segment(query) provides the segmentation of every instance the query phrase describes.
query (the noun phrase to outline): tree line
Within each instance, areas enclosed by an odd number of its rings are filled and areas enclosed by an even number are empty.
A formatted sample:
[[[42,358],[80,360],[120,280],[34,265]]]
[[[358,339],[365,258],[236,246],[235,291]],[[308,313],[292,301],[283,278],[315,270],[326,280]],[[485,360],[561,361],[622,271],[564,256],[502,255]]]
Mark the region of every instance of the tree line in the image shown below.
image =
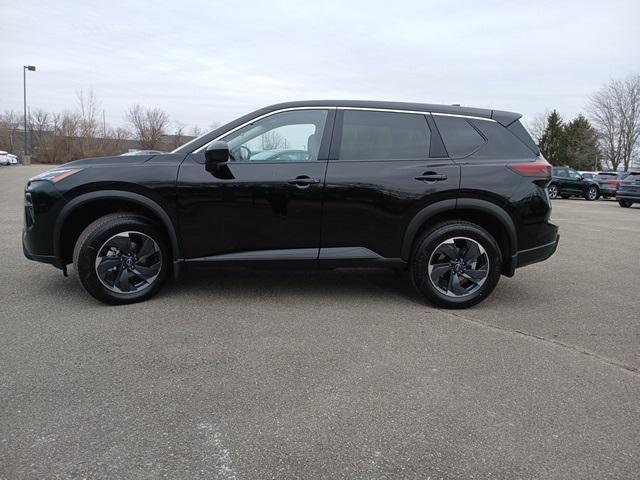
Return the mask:
[[[530,125],[530,129],[546,159],[553,165],[566,165],[579,170],[621,169],[625,171],[634,166],[640,167],[640,75],[633,75],[623,79],[612,80],[589,98],[587,109],[587,116],[580,114],[570,122],[565,122],[558,111],[554,110],[536,118]]]
[[[27,128],[29,151],[35,161],[46,163],[62,163],[81,158],[123,154],[132,148],[170,151],[202,133],[199,127],[195,126],[187,133],[185,125],[179,122],[171,122],[168,115],[159,108],[149,108],[134,103],[125,113],[126,127],[111,127],[101,116],[100,104],[93,92],[78,91],[77,96],[77,107],[74,111],[50,112],[38,109],[27,113]],[[0,113],[0,149],[19,154],[24,154],[24,115],[11,110]]]

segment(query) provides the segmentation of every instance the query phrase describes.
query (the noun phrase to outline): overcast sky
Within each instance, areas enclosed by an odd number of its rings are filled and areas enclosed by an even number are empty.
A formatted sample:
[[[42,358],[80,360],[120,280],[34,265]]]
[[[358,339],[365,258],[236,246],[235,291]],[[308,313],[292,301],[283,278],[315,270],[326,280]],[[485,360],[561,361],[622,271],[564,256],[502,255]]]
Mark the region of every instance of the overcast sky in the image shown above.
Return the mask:
[[[468,1],[288,1],[221,1],[121,2],[0,0],[0,110],[13,109],[22,112],[22,64],[36,64],[37,72],[28,72],[28,106],[54,111],[76,108],[76,91],[93,89],[110,124],[123,125],[125,110],[134,103],[163,108],[172,120],[208,128],[212,122],[223,123],[259,107],[282,101],[305,99],[378,99],[466,105],[520,111],[529,119],[546,109],[557,108],[567,118],[583,111],[589,95],[610,79],[640,72],[640,1]]]

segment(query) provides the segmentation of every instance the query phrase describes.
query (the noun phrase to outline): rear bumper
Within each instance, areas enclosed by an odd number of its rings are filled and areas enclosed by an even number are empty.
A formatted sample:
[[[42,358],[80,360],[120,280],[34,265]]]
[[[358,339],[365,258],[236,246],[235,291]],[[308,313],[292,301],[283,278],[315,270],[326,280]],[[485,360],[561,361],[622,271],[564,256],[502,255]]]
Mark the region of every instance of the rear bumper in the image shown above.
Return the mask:
[[[640,192],[628,192],[619,190],[617,193],[616,198],[618,200],[622,200],[634,203],[640,203]]]
[[[554,241],[529,249],[518,251],[515,256],[515,262],[516,268],[519,268],[528,265],[546,260],[554,254],[558,245],[560,236],[557,234]]]

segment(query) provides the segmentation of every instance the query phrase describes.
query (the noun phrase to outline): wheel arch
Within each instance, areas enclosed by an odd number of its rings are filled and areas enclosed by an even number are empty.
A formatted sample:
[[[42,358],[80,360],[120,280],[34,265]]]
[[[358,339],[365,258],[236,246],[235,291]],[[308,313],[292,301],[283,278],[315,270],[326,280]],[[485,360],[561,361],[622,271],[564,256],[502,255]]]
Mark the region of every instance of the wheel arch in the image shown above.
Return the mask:
[[[424,231],[442,222],[452,220],[464,220],[478,225],[486,229],[496,240],[500,247],[503,259],[503,274],[507,276],[513,276],[515,269],[515,263],[514,258],[517,252],[517,236],[515,224],[507,212],[499,206],[487,200],[464,198],[460,198],[456,200],[445,200],[428,206],[419,211],[410,222],[406,230],[402,246],[401,257],[405,262],[409,262],[416,241]]]
[[[137,193],[117,190],[101,190],[80,195],[67,203],[61,211],[56,221],[54,229],[54,255],[62,267],[70,262],[75,242],[82,231],[90,223],[101,216],[118,211],[129,211],[145,215],[158,224],[163,230],[171,247],[174,268],[180,258],[180,248],[174,223],[164,208],[151,198]]]

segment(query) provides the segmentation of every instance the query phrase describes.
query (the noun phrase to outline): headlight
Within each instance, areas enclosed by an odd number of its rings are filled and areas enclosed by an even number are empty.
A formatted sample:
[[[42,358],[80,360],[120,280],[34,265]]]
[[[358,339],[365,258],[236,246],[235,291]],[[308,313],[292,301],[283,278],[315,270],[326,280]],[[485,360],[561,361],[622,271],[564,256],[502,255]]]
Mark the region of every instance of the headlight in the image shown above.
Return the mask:
[[[82,170],[81,168],[69,168],[65,169],[53,169],[40,174],[30,179],[31,181],[36,180],[48,180],[52,182],[52,183],[56,183],[67,178],[76,173]]]

